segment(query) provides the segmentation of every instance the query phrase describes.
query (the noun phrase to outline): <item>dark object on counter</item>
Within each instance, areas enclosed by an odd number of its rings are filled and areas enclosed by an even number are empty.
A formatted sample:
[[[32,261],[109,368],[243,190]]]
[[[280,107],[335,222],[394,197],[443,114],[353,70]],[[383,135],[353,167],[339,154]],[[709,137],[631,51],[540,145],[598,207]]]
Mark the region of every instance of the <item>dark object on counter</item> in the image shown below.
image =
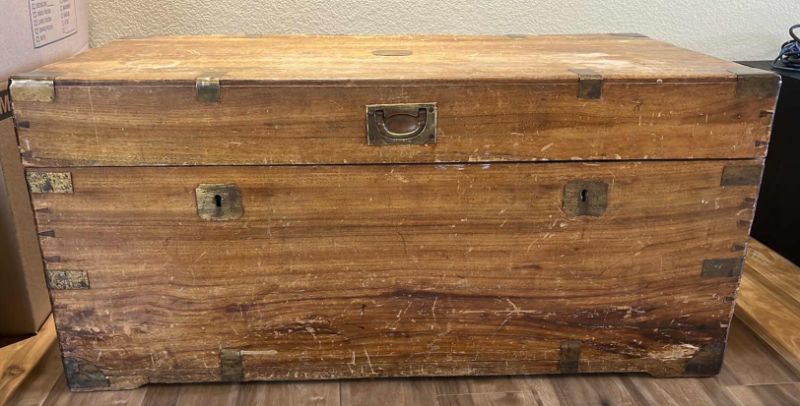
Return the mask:
[[[762,182],[760,195],[751,235],[796,264],[800,264],[800,198],[800,138],[797,133],[800,127],[800,73],[774,69],[774,71],[782,75],[783,84],[781,88],[775,114],[771,139]],[[741,63],[752,67],[771,70],[770,61],[750,61]]]
[[[781,50],[777,58],[773,61],[771,66],[776,69],[784,71],[796,72],[800,72],[800,37],[795,32],[795,30],[800,31],[800,24],[792,26],[789,30],[789,34],[792,39],[786,42],[782,45]]]

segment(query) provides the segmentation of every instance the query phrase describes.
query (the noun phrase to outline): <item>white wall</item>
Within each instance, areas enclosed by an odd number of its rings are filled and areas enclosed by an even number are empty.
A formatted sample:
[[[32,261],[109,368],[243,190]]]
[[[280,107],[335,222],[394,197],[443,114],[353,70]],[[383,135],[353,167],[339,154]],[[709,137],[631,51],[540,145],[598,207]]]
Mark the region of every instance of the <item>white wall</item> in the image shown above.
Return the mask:
[[[377,34],[410,33],[484,34],[635,32],[727,59],[737,60],[772,59],[783,41],[788,39],[787,30],[793,23],[800,23],[800,0],[559,0],[457,0],[447,1],[425,0],[260,0],[221,0],[211,1],[189,0],[91,0],[91,44],[97,46],[119,37],[141,37],[153,35],[235,33],[255,34],[274,33]]]

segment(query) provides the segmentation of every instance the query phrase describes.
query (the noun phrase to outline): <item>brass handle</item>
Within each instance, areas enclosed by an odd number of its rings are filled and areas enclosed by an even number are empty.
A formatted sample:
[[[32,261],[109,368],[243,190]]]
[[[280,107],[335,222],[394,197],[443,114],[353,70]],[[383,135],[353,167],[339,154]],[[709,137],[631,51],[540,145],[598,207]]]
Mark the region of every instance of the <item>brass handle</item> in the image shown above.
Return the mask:
[[[426,144],[432,144],[436,142],[436,121],[437,111],[435,103],[416,103],[410,104],[367,105],[367,129],[369,145]]]
[[[394,131],[387,126],[384,110],[379,110],[375,112],[375,118],[378,130],[383,133],[384,136],[394,138],[405,139],[414,137],[426,129],[427,113],[427,109],[420,108],[416,117],[404,113],[391,115],[393,127],[400,131]],[[402,127],[411,128],[411,130],[403,132]]]

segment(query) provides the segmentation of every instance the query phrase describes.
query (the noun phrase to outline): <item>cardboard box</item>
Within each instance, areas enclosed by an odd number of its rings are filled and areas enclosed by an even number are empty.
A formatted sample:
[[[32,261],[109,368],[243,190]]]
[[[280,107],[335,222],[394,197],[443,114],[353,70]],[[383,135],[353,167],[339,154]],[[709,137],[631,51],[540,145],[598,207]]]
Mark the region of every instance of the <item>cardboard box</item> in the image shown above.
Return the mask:
[[[86,0],[0,0],[0,98],[0,336],[21,336],[35,333],[50,313],[50,306],[32,211],[20,160],[7,87],[9,76],[16,73],[28,71],[50,62],[68,57],[88,48],[88,5]]]

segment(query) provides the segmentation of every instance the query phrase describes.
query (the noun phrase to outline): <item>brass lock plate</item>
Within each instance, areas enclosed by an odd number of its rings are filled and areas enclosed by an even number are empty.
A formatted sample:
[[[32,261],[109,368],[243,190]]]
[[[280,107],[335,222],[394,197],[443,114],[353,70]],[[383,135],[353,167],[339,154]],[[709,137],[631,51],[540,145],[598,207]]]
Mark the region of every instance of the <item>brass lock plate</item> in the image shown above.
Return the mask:
[[[367,132],[368,144],[376,146],[397,145],[415,145],[436,144],[437,110],[436,103],[411,103],[409,104],[395,104],[367,105]]]
[[[563,205],[563,209],[565,213],[572,217],[581,216],[601,216],[606,211],[608,203],[608,185],[606,182],[594,180],[572,180],[567,183],[564,189]]]
[[[234,220],[242,217],[244,211],[241,199],[241,192],[237,185],[233,184],[200,184],[196,189],[197,213],[203,220],[216,221]]]

